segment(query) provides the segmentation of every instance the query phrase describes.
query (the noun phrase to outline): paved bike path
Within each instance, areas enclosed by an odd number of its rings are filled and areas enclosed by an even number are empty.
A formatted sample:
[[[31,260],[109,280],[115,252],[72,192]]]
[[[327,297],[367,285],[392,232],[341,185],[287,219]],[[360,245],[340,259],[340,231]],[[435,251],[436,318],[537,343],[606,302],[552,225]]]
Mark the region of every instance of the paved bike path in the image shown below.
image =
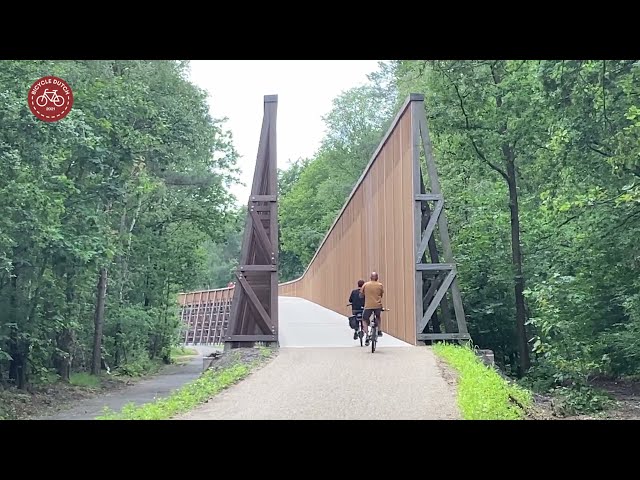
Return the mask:
[[[374,355],[368,347],[360,347],[359,341],[354,341],[346,317],[302,299],[287,297],[279,297],[279,330],[281,347],[277,357],[243,381],[214,397],[207,403],[176,419],[446,419],[461,418],[457,406],[455,388],[443,378],[433,353],[429,347],[414,347],[387,334],[380,338]]]

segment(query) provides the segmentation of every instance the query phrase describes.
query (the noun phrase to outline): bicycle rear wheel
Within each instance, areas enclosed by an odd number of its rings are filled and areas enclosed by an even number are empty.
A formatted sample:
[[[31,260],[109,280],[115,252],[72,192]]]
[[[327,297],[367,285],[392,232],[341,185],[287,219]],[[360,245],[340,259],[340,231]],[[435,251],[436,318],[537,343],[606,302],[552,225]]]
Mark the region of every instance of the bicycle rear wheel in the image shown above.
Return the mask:
[[[371,352],[374,353],[375,351],[377,340],[377,327],[373,327],[371,330]]]

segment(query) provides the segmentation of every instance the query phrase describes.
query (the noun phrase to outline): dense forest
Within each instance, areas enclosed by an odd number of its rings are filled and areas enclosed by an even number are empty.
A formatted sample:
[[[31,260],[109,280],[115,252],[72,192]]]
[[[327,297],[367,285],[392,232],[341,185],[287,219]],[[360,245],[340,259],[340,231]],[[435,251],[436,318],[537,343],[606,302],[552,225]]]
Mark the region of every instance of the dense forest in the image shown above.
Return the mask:
[[[494,350],[499,367],[539,391],[551,390],[570,399],[576,409],[598,409],[604,399],[587,386],[594,376],[640,375],[640,165],[640,61],[553,61],[398,61],[381,64],[368,84],[343,92],[326,118],[328,133],[316,157],[296,162],[280,175],[281,280],[290,280],[302,273],[360,175],[398,107],[410,92],[423,92],[445,199],[451,235],[470,332],[477,346]]]
[[[280,281],[288,281],[302,274],[408,92],[423,93],[442,185],[468,326],[476,345],[493,350],[499,367],[507,374],[532,387],[571,398],[576,409],[598,409],[603,399],[587,386],[592,378],[640,375],[640,61],[593,60],[507,61],[468,61],[395,61],[382,63],[366,84],[342,92],[325,118],[327,132],[314,158],[296,159],[279,172]],[[236,176],[233,141],[222,120],[209,118],[205,94],[187,81],[185,62],[102,61],[50,62],[5,61],[0,64],[0,189],[0,383],[14,382],[21,387],[53,372],[64,380],[73,369],[90,369],[98,363],[115,368],[143,369],[149,362],[166,357],[177,332],[174,297],[180,289],[226,287],[238,260],[244,215],[226,189]],[[74,86],[75,104],[66,121],[44,125],[29,112],[24,93],[34,78],[49,74],[61,76]]]
[[[11,383],[21,389],[56,377],[67,381],[71,371],[114,369],[134,374],[146,371],[153,362],[166,361],[177,334],[176,293],[202,285],[207,275],[208,244],[228,239],[238,213],[227,186],[236,179],[236,153],[223,121],[210,118],[205,94],[188,81],[186,61],[4,61],[0,63],[0,323],[0,387]],[[29,112],[26,96],[32,82],[47,74],[61,77],[74,87],[74,107],[63,122],[44,123]]]

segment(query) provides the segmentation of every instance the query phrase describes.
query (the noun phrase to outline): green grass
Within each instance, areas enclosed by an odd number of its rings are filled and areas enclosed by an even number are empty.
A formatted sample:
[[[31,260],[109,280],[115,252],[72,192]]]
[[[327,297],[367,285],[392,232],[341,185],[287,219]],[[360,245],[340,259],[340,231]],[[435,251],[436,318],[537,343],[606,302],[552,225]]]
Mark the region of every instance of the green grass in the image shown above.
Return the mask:
[[[460,374],[458,386],[458,403],[464,419],[469,420],[516,420],[524,418],[526,409],[532,405],[532,397],[530,392],[516,385],[507,383],[496,371],[482,363],[471,348],[444,344],[435,344],[433,348],[435,353],[442,358]]]
[[[183,356],[191,356],[198,355],[198,351],[196,349],[183,346],[178,346],[176,347],[172,347],[171,350],[170,354],[171,358],[173,358]]]
[[[119,413],[105,409],[104,415],[97,417],[98,420],[164,420],[188,411],[246,377],[265,358],[270,356],[272,352],[269,348],[260,348],[261,360],[248,364],[241,363],[238,359],[228,367],[217,371],[213,370],[207,370],[196,380],[177,390],[168,397],[138,406],[132,403],[125,405]]]
[[[99,377],[90,374],[86,372],[80,372],[76,373],[71,373],[69,383],[72,385],[82,387],[96,388],[100,386],[101,382]]]
[[[131,360],[121,365],[112,372],[116,376],[130,377],[131,378],[142,377],[156,374],[161,370],[164,365],[160,358],[152,360],[145,356],[142,356]]]

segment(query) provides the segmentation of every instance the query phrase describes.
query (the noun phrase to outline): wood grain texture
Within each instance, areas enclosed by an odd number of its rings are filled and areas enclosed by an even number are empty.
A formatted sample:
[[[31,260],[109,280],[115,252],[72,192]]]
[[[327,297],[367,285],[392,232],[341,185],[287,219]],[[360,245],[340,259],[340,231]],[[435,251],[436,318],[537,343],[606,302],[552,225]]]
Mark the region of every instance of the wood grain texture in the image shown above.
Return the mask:
[[[410,344],[416,344],[415,243],[414,206],[415,202],[414,181],[414,156],[412,110],[410,106],[413,101],[423,101],[421,96],[407,99],[336,220],[303,275],[296,280],[279,284],[279,295],[301,297],[341,314],[351,313],[346,305],[349,294],[359,279],[368,280],[371,272],[376,271],[385,289],[383,304],[389,311],[382,314],[382,330]]]

